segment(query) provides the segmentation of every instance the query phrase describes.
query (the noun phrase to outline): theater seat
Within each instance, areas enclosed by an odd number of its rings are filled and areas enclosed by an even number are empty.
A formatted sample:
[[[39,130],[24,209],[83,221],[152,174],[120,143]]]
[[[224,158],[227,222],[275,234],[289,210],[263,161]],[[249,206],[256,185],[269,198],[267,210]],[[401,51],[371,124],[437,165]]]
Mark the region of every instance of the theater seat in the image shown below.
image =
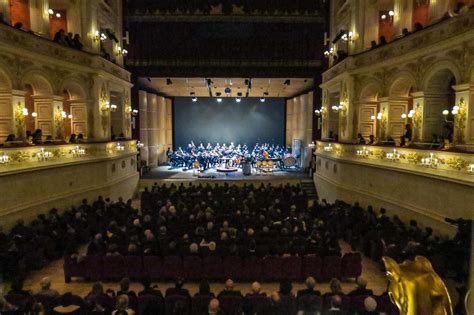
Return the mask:
[[[338,256],[325,256],[323,260],[323,265],[321,274],[321,278],[326,279],[336,278],[340,278],[341,276],[341,258]]]
[[[86,269],[85,262],[83,261],[79,262],[78,263],[76,259],[72,257],[68,255],[64,257],[64,271],[65,283],[69,283],[72,277],[85,277],[86,275]]]
[[[246,309],[248,308],[251,314],[264,314],[268,313],[268,312],[271,302],[269,297],[261,296],[246,296],[244,302],[244,308]]]
[[[303,259],[302,264],[303,262],[302,277],[305,278],[310,277],[310,276],[318,279],[321,278],[322,263],[322,259],[318,256],[304,256]]]
[[[302,258],[297,256],[291,256],[289,257],[285,257],[281,258],[281,262],[282,276],[283,278],[294,281],[301,280],[302,278]]]
[[[251,281],[255,281],[256,279],[260,279],[262,276],[262,266],[261,259],[257,257],[253,256],[251,256],[243,259],[242,275],[242,279],[244,280]]]
[[[128,278],[133,279],[141,279],[145,275],[144,270],[142,257],[138,256],[124,256],[123,259],[126,269],[126,274]]]
[[[223,269],[223,278],[226,279],[230,278],[235,280],[239,280],[243,278],[242,271],[242,258],[238,256],[225,256],[227,257],[223,257],[223,263],[222,261]]]
[[[226,295],[228,296],[223,296],[219,297],[220,307],[224,314],[242,314],[243,300],[244,300],[242,297],[238,296]]]
[[[265,257],[262,261],[263,275],[262,279],[266,281],[279,280],[282,278],[282,261],[280,257],[272,256],[267,256],[269,257]]]
[[[108,280],[119,280],[127,275],[127,267],[125,264],[123,256],[115,255],[108,256],[103,256],[103,277]]]
[[[208,296],[202,296],[198,295],[193,297],[192,300],[191,304],[192,314],[207,314],[208,307],[210,300],[211,302],[212,297]]]
[[[215,280],[219,280],[223,278],[223,271],[222,258],[217,256],[208,256],[210,257],[205,257],[203,260],[203,273],[204,277],[210,279]]]
[[[103,263],[102,256],[85,256],[84,259],[85,273],[85,277],[89,280],[101,280],[103,277]]]
[[[362,261],[360,253],[348,253],[343,256],[341,263],[341,269],[342,277],[349,278],[355,278],[357,279],[362,273]]]
[[[168,256],[163,258],[162,276],[166,279],[175,279],[179,277],[184,277],[184,274],[182,261],[181,257],[177,256]]]
[[[162,273],[163,265],[161,257],[157,256],[143,256],[144,273],[147,277],[148,276],[153,279],[159,279],[162,277]]]
[[[196,256],[187,256],[183,258],[183,271],[185,275],[184,275],[187,280],[199,280],[201,279],[203,275],[202,268],[202,261],[200,257]]]
[[[174,313],[174,308],[176,304],[176,303],[181,302],[184,306],[185,311],[180,314],[190,314],[190,302],[188,298],[183,296],[176,295],[172,295],[165,298],[165,309],[166,315],[173,315]]]

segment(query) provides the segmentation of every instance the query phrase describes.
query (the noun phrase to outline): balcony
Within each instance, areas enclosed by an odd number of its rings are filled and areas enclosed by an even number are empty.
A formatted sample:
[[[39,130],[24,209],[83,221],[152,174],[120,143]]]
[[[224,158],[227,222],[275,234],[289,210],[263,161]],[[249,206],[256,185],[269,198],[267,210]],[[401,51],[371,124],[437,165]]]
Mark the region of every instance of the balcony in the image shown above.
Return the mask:
[[[323,82],[326,82],[347,71],[355,71],[365,67],[376,65],[381,67],[394,64],[395,65],[399,64],[407,59],[415,59],[426,55],[427,48],[430,47],[429,51],[436,49],[449,49],[453,46],[465,40],[467,34],[474,35],[474,12],[470,13],[438,22],[428,26],[424,29],[406,36],[397,38],[385,45],[353,55],[349,56],[340,62],[334,65],[323,73]]]
[[[31,60],[40,60],[49,61],[55,64],[62,63],[66,63],[70,66],[75,66],[86,71],[92,70],[107,73],[126,81],[130,82],[130,73],[120,66],[107,60],[96,54],[77,50],[63,46],[43,37],[28,32],[22,31],[0,23],[0,52],[10,52],[14,54],[22,55]]]

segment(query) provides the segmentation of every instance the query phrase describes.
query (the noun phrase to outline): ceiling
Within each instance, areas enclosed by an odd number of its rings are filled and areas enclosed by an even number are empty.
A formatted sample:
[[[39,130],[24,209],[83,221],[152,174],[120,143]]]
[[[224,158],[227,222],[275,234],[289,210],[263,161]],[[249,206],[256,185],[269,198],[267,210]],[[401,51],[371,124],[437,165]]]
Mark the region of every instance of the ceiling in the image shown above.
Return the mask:
[[[311,89],[313,85],[313,79],[305,78],[209,78],[198,77],[188,78],[177,78],[172,77],[168,78],[146,78],[144,83],[159,93],[170,97],[191,96],[193,92],[196,97],[204,97],[215,96],[220,92],[222,97],[235,97],[240,92],[242,96],[255,97],[291,97]],[[225,92],[225,88],[230,88],[231,92],[228,96]]]

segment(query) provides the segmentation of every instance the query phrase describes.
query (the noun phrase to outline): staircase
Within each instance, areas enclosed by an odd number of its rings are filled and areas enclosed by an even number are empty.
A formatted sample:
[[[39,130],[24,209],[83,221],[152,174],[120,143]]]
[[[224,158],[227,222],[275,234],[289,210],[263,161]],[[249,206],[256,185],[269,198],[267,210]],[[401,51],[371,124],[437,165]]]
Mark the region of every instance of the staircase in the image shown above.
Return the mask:
[[[306,194],[308,196],[308,200],[315,200],[318,198],[316,190],[315,185],[312,179],[304,179],[306,180],[301,180],[301,185],[302,189]]]

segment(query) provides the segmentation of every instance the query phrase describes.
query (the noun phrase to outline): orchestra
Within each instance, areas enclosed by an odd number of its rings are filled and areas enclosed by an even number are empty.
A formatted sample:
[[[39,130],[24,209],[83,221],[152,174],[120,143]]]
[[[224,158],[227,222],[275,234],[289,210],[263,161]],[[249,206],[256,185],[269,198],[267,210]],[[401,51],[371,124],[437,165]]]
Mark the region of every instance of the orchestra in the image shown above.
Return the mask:
[[[232,141],[228,146],[225,142],[221,146],[218,142],[214,145],[208,142],[206,146],[202,143],[196,146],[192,140],[184,150],[181,146],[173,153],[170,149],[167,153],[171,167],[175,168],[180,167],[191,169],[195,168],[198,162],[200,170],[205,170],[219,166],[230,167],[241,167],[245,161],[250,161],[253,165],[258,161],[271,160],[283,169],[283,160],[290,155],[289,151],[283,146],[270,144],[266,143],[262,144],[256,143],[254,147],[250,149],[246,144],[239,144],[235,145]]]

